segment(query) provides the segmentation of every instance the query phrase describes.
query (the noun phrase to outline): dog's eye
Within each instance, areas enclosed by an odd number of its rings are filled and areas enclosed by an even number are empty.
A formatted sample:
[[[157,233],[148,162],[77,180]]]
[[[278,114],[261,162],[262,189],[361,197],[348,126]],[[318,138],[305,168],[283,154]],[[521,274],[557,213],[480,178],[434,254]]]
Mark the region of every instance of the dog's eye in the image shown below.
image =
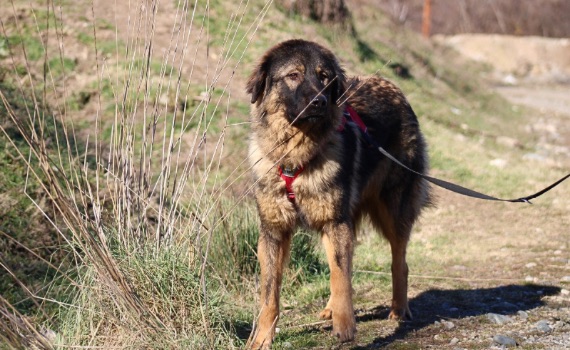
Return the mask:
[[[289,80],[294,81],[298,81],[300,78],[300,74],[296,72],[294,72],[289,74],[288,73],[287,77]]]
[[[327,73],[323,72],[319,73],[319,78],[323,83],[327,81],[329,77]]]

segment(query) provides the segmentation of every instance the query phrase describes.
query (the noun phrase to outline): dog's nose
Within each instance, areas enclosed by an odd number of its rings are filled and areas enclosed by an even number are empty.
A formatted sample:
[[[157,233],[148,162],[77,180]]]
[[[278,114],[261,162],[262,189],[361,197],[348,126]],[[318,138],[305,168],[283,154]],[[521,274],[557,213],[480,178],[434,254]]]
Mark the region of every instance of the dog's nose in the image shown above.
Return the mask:
[[[320,108],[326,107],[327,103],[327,99],[324,95],[320,94],[314,98],[311,102],[311,106],[313,107]]]

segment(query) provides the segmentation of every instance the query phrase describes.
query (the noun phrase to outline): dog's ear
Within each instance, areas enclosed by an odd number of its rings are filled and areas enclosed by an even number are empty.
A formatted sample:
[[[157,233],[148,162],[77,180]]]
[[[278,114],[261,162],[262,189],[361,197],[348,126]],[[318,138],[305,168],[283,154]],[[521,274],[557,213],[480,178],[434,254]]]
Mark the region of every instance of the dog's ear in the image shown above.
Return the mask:
[[[334,63],[334,70],[336,78],[332,85],[331,94],[332,102],[337,103],[340,101],[336,101],[342,96],[343,96],[347,88],[346,86],[347,84],[345,72],[335,58]]]
[[[259,64],[254,70],[251,75],[247,83],[246,88],[247,93],[251,94],[251,102],[252,104],[263,98],[263,94],[266,87],[266,82],[269,73],[270,59],[268,56],[265,56]]]

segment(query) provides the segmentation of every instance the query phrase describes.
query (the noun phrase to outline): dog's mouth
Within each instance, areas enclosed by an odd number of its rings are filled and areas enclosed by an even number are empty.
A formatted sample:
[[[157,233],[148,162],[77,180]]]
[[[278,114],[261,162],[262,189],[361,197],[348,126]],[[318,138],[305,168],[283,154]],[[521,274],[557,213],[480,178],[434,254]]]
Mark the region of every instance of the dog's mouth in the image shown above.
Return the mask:
[[[311,114],[307,115],[303,114],[303,115],[297,117],[293,119],[293,124],[316,123],[314,122],[316,122],[324,117],[324,115],[320,114]]]

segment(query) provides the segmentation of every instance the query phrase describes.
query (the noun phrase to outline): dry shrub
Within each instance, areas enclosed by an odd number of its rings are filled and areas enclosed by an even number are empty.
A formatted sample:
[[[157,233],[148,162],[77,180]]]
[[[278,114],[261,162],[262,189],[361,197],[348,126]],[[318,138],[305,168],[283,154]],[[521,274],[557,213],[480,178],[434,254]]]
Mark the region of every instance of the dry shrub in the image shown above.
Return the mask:
[[[230,277],[211,262],[211,251],[227,243],[213,237],[230,221],[235,235],[245,232],[252,239],[256,222],[252,217],[231,221],[232,215],[240,215],[251,186],[246,180],[248,169],[240,161],[235,169],[221,169],[225,142],[229,132],[228,112],[233,105],[228,86],[271,2],[260,2],[252,17],[247,2],[240,3],[230,17],[216,19],[223,25],[223,43],[204,77],[192,74],[196,61],[209,52],[209,2],[179,3],[172,18],[170,43],[164,43],[163,55],[157,58],[153,52],[155,16],[158,7],[143,1],[133,6],[128,28],[133,36],[124,43],[115,36],[109,49],[103,38],[114,33],[112,27],[93,17],[86,22],[91,34],[78,38],[92,45],[87,57],[96,74],[86,78],[94,92],[78,92],[69,74],[75,63],[66,58],[65,44],[71,41],[62,8],[48,0],[46,9],[12,9],[10,18],[2,21],[2,35],[7,38],[20,38],[10,42],[3,58],[10,66],[1,77],[32,105],[22,112],[11,97],[0,89],[0,102],[5,113],[0,129],[15,155],[24,165],[27,176],[37,182],[39,190],[49,203],[49,214],[24,185],[23,191],[51,224],[63,243],[58,249],[65,252],[68,265],[56,267],[57,277],[41,286],[42,296],[30,289],[26,296],[36,303],[34,321],[24,315],[9,301],[0,298],[0,331],[3,340],[13,347],[57,347],[76,346],[154,348],[235,348],[242,344],[233,330],[241,312],[228,302],[227,282]],[[87,129],[77,126],[76,103],[83,104],[91,117]],[[247,184],[238,196],[233,196],[230,189],[236,180]],[[58,315],[46,314],[43,302],[57,306]],[[47,124],[59,125],[56,133],[47,133]],[[30,41],[36,44],[34,56],[29,56]],[[251,252],[236,251],[233,257],[238,258]],[[220,176],[225,171],[232,172],[232,177]],[[2,270],[11,273],[12,268],[2,265]],[[25,284],[12,274],[13,279],[26,288]],[[219,210],[222,202],[230,204]]]

